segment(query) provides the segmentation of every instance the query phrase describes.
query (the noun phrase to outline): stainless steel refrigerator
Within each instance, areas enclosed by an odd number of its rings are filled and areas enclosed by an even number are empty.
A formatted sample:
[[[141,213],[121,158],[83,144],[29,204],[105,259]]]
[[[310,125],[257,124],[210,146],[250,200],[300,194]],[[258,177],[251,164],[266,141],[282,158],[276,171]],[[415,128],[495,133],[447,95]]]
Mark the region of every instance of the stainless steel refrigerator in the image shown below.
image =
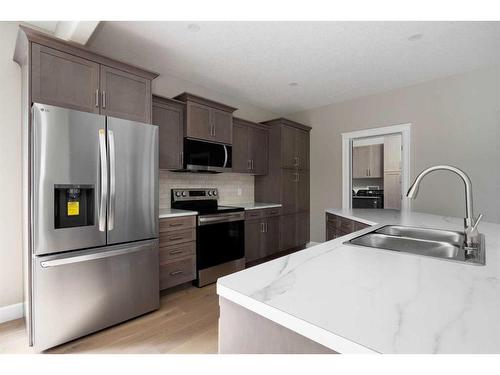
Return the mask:
[[[43,350],[159,308],[158,242],[158,127],[151,125],[41,104],[33,104],[32,109],[32,126],[30,146],[30,200],[28,272],[27,318],[30,342],[38,350]]]

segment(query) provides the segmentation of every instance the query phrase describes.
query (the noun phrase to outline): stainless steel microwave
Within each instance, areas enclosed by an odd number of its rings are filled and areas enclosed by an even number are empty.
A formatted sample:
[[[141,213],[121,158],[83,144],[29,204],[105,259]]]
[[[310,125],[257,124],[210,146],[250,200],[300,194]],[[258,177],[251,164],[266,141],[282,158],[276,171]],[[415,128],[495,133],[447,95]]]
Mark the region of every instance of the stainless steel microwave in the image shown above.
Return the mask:
[[[186,138],[184,140],[184,147],[183,168],[181,171],[189,172],[212,173],[232,172],[232,145],[223,144]]]

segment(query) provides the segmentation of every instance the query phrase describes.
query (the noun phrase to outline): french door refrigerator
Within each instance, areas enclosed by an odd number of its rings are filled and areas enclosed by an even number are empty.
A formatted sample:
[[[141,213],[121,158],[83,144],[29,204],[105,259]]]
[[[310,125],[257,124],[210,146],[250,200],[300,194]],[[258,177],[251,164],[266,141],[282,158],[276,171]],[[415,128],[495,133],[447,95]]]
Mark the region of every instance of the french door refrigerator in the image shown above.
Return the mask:
[[[159,308],[158,203],[158,127],[151,125],[36,103],[32,107],[32,118],[30,176],[30,231],[29,261],[30,283],[27,316],[30,344],[38,350],[46,349]]]

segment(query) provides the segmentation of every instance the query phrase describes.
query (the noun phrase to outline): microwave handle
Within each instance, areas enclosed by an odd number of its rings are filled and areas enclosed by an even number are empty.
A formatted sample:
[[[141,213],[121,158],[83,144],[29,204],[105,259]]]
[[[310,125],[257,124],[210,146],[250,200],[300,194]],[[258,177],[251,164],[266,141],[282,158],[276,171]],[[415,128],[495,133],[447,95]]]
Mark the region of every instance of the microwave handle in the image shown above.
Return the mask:
[[[228,160],[228,155],[227,146],[225,145],[223,145],[224,149],[225,157],[223,168],[226,168]]]

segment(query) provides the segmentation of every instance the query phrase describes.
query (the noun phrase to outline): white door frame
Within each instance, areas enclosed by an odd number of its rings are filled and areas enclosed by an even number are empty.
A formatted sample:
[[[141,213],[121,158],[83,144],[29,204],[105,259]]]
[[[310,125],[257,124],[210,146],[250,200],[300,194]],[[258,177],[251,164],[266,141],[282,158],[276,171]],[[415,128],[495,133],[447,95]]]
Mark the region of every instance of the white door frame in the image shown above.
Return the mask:
[[[350,209],[352,202],[352,181],[351,177],[352,167],[352,143],[354,139],[366,137],[381,136],[398,133],[402,134],[402,191],[405,192],[410,188],[410,155],[411,133],[411,123],[375,128],[361,130],[352,132],[342,133],[342,209]],[[410,200],[403,196],[401,207],[401,211],[410,211]]]

